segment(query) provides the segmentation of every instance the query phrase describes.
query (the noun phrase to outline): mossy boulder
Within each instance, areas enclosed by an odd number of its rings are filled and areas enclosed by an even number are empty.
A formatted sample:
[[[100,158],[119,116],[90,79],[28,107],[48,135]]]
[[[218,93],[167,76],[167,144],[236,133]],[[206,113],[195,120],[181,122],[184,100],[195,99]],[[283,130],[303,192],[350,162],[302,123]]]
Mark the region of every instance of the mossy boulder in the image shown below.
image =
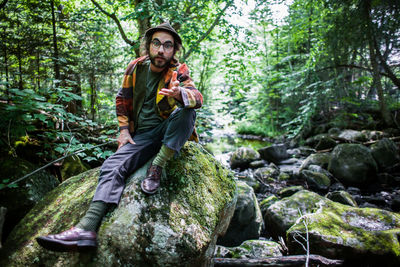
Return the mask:
[[[327,198],[331,200],[342,204],[347,205],[354,207],[358,207],[357,203],[351,195],[347,192],[343,190],[339,190],[341,191],[336,191],[330,192],[327,194],[326,195]]]
[[[399,242],[400,228],[400,215],[389,211],[371,208],[358,208],[345,205],[325,199],[316,210],[309,214],[306,214],[300,219],[288,230],[287,235],[289,250],[293,253],[304,253],[303,249],[295,239],[302,240],[298,235],[305,237],[308,232],[310,249],[310,253],[324,256],[328,258],[341,259],[345,261],[346,266],[399,266],[400,262],[400,246]]]
[[[2,206],[8,208],[4,225],[3,235],[7,236],[15,225],[25,216],[34,205],[42,199],[45,195],[59,184],[58,180],[55,177],[44,170],[42,170],[13,185],[16,187],[6,188],[0,189],[0,207]],[[0,181],[6,184],[10,183],[38,169],[40,167],[20,158],[4,157],[0,159],[0,171],[1,169]]]
[[[328,170],[341,182],[346,185],[365,186],[370,182],[376,179],[377,169],[377,165],[371,153],[370,149],[362,145],[356,144],[341,144],[336,146],[332,152],[332,157],[329,163]]]
[[[269,167],[263,167],[255,170],[254,175],[257,178],[266,183],[270,182],[269,181],[269,179],[276,179],[279,175],[279,169],[272,166],[267,166]]]
[[[232,154],[230,158],[230,167],[233,169],[239,168],[242,170],[248,168],[249,168],[250,163],[259,159],[260,157],[259,153],[251,148],[247,147],[241,147],[232,153]]]
[[[0,265],[6,266],[200,266],[208,264],[212,258],[218,236],[224,234],[233,215],[236,199],[236,186],[232,174],[197,144],[188,142],[182,150],[180,156],[168,164],[166,173],[167,179],[163,178],[160,190],[156,195],[148,196],[141,192],[140,184],[145,175],[149,162],[134,173],[128,181],[120,202],[117,208],[105,217],[98,232],[99,249],[91,254],[67,253],[55,253],[44,250],[35,242],[35,237],[63,231],[76,224],[84,214],[93,196],[97,183],[99,169],[91,170],[69,179],[51,192],[39,203],[31,211],[12,232],[7,241],[1,255]]]
[[[82,163],[82,162],[78,156],[70,156],[65,159],[62,165],[61,170],[61,176],[63,180],[63,181],[70,177],[75,176],[79,174],[88,170],[89,168]]]
[[[218,258],[230,258],[251,259],[257,259],[271,257],[277,257],[282,256],[281,247],[279,243],[273,241],[261,240],[248,240],[243,242],[240,246],[234,247],[229,247],[217,246],[214,256]]]
[[[275,238],[282,237],[286,236],[286,232],[296,221],[303,214],[311,213],[318,209],[320,204],[325,202],[325,198],[313,192],[305,190],[301,190],[294,194],[289,197],[284,198],[278,201],[274,202],[267,208],[263,207],[264,212],[263,215],[265,224],[265,228],[269,235]]]
[[[288,155],[287,151],[287,148],[285,144],[273,144],[273,145],[262,148],[258,150],[259,153],[261,158],[269,162],[272,162],[276,164],[280,162],[281,160],[286,159],[290,156]]]
[[[300,171],[306,169],[311,165],[316,165],[326,169],[328,168],[329,162],[331,159],[331,153],[315,153],[310,155],[303,161],[303,162],[300,168]]]
[[[315,189],[318,191],[326,191],[329,187],[331,183],[331,181],[328,176],[323,173],[307,170],[303,170],[302,172],[301,170],[301,175],[305,180],[311,188]]]
[[[263,225],[263,221],[261,213],[256,197],[252,188],[242,181],[237,182],[238,193],[238,197],[234,215],[232,219],[228,229],[225,235],[218,239],[218,245],[229,246],[236,246],[240,245],[243,241],[251,239],[258,239],[260,235]]]
[[[371,146],[371,152],[373,157],[377,163],[380,168],[383,169],[393,166],[395,164],[400,162],[399,148],[397,147],[396,143],[391,140],[387,138],[383,138],[383,139],[378,141],[378,142]]]

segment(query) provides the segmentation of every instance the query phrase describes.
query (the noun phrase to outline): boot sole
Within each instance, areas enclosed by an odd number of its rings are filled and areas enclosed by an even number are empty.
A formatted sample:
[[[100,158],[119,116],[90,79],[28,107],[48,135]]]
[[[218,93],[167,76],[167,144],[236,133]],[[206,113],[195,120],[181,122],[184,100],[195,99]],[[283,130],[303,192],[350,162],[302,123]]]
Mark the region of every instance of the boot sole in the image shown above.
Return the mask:
[[[36,239],[39,244],[40,245],[44,248],[48,250],[59,252],[65,252],[86,251],[93,250],[97,248],[97,242],[94,240],[86,240],[70,241],[66,241],[56,240],[44,237],[37,237]]]

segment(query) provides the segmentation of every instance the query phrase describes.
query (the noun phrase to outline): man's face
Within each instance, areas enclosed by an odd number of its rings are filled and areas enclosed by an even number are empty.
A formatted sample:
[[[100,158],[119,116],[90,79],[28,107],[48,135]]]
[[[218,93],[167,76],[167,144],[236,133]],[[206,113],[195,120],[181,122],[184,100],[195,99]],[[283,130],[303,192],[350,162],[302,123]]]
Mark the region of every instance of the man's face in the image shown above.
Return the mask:
[[[172,35],[167,32],[159,31],[153,34],[152,39],[149,50],[150,54],[150,59],[153,66],[159,69],[164,69],[170,62],[174,55],[174,39]]]

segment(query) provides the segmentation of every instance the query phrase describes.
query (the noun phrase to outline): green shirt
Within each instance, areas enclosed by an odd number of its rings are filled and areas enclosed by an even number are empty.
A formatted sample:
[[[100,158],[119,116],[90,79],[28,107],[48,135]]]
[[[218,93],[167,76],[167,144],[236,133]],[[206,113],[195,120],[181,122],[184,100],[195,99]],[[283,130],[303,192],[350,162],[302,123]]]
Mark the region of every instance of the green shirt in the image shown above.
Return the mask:
[[[150,66],[150,61],[145,61],[143,64],[139,65],[136,71],[137,78],[136,83],[136,90],[143,90],[146,92],[143,104],[139,112],[137,128],[137,131],[144,131],[149,130],[155,127],[161,123],[163,119],[156,111],[156,94],[159,81],[162,76],[162,72],[155,72],[151,71]]]

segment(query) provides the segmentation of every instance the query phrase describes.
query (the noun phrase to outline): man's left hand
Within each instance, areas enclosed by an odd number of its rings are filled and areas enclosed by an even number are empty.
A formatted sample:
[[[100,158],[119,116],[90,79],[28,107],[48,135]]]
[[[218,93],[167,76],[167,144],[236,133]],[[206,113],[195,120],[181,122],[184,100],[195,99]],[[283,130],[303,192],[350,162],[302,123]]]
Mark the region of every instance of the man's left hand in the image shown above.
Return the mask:
[[[170,82],[168,88],[162,88],[159,92],[160,95],[164,95],[166,96],[173,97],[179,101],[181,101],[182,100],[181,95],[181,90],[179,86],[180,82],[177,79],[177,73],[178,72],[174,71]]]

